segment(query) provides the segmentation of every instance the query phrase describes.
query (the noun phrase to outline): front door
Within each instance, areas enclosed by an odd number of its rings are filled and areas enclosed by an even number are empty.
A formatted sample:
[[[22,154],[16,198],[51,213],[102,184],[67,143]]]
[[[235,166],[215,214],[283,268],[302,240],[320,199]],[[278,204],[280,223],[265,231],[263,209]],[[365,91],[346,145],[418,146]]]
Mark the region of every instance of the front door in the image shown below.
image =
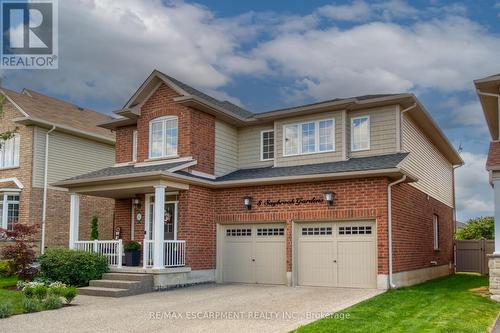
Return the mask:
[[[164,240],[177,240],[177,231],[178,209],[178,201],[170,201],[165,203],[165,213],[163,222],[164,224]],[[148,206],[146,212],[147,223],[146,226],[146,239],[153,240],[154,230],[154,195],[150,195],[148,198]]]

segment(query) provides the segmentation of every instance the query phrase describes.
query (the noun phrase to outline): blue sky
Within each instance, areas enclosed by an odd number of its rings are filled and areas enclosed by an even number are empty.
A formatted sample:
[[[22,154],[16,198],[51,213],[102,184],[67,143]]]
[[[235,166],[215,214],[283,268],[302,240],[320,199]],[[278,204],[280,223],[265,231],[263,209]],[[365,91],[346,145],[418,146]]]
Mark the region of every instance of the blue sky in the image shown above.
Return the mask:
[[[228,99],[256,112],[334,98],[376,93],[414,92],[431,113],[455,146],[464,148],[462,155],[467,165],[457,170],[457,210],[460,221],[475,216],[492,214],[492,194],[484,167],[489,137],[471,80],[500,72],[500,1],[475,1],[453,2],[435,0],[406,2],[397,0],[387,1],[188,1],[83,0],[68,1],[59,1],[59,70],[2,71],[3,84],[12,89],[30,88],[108,113],[120,107],[155,67],[220,99]]]

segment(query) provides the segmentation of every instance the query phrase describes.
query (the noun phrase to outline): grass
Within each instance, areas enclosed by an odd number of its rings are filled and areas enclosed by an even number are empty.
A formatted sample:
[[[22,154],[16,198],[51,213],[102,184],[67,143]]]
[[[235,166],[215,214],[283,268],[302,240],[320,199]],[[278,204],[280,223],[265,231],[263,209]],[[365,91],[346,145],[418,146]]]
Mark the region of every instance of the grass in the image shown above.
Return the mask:
[[[16,285],[17,281],[17,277],[0,277],[0,303],[5,303],[10,302],[13,306],[13,314],[18,314],[23,313],[23,309],[21,303],[22,293],[16,290],[6,289]]]
[[[488,328],[492,326],[500,310],[500,304],[491,300],[485,292],[488,285],[488,278],[472,274],[457,274],[452,276],[435,280],[411,287],[392,290],[344,310],[341,312],[349,315],[349,319],[326,318],[302,327],[295,331],[300,333],[311,332],[398,332],[487,332]]]

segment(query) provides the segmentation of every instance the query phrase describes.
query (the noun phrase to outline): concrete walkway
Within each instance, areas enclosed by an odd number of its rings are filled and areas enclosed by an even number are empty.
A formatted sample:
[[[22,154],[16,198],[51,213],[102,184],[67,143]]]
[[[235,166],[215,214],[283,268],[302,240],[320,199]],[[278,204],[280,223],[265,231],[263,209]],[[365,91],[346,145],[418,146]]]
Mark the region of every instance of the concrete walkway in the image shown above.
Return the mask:
[[[359,302],[381,293],[381,290],[357,289],[271,286],[255,285],[219,285],[209,284],[162,292],[158,292],[116,299],[86,296],[78,296],[75,301],[76,305],[57,310],[15,316],[0,321],[3,332],[65,332],[193,332],[285,332],[307,323],[317,320],[320,316],[339,311]]]

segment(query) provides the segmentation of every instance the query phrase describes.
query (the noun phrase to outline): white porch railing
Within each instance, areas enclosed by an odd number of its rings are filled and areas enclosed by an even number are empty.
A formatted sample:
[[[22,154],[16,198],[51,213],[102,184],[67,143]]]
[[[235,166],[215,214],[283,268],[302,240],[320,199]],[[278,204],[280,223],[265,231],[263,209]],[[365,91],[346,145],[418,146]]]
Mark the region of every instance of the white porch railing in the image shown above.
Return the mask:
[[[165,240],[163,246],[164,256],[164,260],[163,267],[178,267],[185,266],[186,260],[186,242],[182,240],[181,241]],[[154,240],[144,240],[143,257],[143,268],[154,266]]]
[[[164,241],[164,267],[176,267],[185,266],[186,252],[186,243],[184,240],[176,241],[172,240]]]
[[[107,258],[108,265],[113,266],[122,267],[122,263],[123,249],[122,240],[121,239],[117,240],[109,240],[79,241],[75,241],[75,249],[80,251],[91,252],[99,253]]]

